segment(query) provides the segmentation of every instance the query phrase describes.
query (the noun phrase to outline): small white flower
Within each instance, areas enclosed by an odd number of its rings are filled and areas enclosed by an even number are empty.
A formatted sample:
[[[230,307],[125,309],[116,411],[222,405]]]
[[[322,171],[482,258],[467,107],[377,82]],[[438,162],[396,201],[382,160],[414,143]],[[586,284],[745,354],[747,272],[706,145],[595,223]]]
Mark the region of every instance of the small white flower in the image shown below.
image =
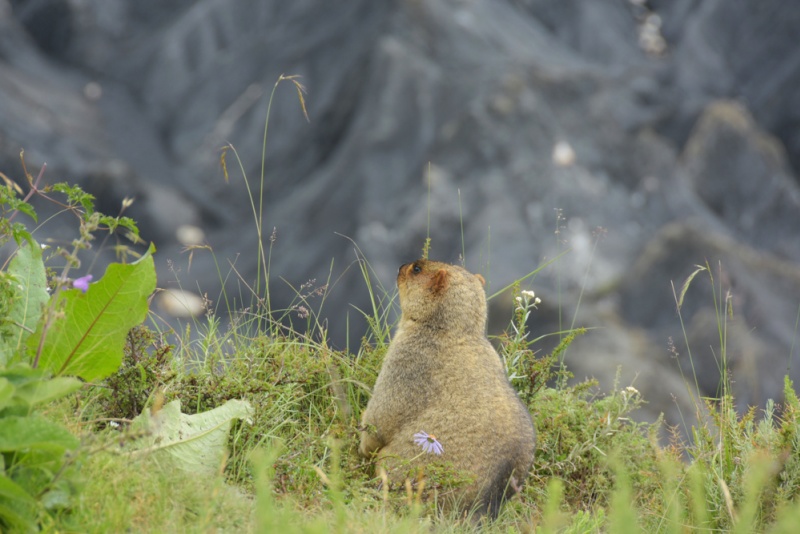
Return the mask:
[[[532,291],[528,290],[524,290],[520,293],[524,296],[530,299],[535,298],[535,293]]]

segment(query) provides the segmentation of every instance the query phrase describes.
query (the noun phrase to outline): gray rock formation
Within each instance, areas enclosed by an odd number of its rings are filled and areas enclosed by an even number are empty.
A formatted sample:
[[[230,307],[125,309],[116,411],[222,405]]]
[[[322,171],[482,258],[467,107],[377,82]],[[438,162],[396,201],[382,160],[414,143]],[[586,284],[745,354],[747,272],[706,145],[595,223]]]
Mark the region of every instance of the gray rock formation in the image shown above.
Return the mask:
[[[138,198],[129,214],[140,221],[144,237],[157,243],[161,287],[197,289],[219,304],[222,286],[237,305],[250,302],[246,287],[257,276],[257,235],[250,199],[233,152],[227,151],[228,182],[219,164],[222,146],[233,144],[255,195],[259,190],[264,123],[270,95],[280,74],[302,76],[310,122],[304,118],[291,80],[278,85],[272,105],[264,166],[264,243],[276,227],[271,256],[271,296],[274,308],[288,307],[302,283],[332,281],[322,309],[335,344],[356,343],[366,328],[357,309],[368,309],[369,299],[357,262],[366,257],[378,283],[391,290],[397,266],[419,255],[426,234],[433,238],[432,258],[459,261],[488,276],[491,293],[568,250],[530,283],[544,301],[532,324],[535,336],[576,324],[599,327],[574,344],[566,359],[578,377],[594,375],[608,388],[621,365],[623,385],[632,381],[650,401],[646,419],[663,410],[674,424],[693,409],[686,384],[712,396],[718,390],[721,353],[714,301],[733,304],[725,356],[740,402],[759,404],[780,396],[784,372],[799,379],[797,318],[800,301],[800,128],[800,47],[800,7],[778,0],[629,0],[533,0],[290,2],[71,0],[0,0],[0,171],[20,179],[19,150],[24,147],[30,169],[48,161],[47,180],[79,182],[98,196],[102,209],[115,214],[125,195]],[[190,264],[177,235],[186,226],[201,227],[215,255],[196,250]],[[705,272],[693,280],[680,311],[687,332],[684,339],[673,294],[698,264],[711,266],[715,295]],[[508,297],[493,300],[492,324],[505,325],[512,312]]]

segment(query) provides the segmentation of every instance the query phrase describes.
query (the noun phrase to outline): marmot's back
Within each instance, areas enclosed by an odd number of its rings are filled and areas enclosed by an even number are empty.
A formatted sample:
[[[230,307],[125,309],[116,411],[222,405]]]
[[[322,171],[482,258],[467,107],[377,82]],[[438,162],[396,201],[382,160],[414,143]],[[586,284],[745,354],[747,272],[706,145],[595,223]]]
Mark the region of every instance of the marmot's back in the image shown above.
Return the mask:
[[[469,475],[473,482],[462,487],[453,497],[465,512],[474,506],[478,512],[495,516],[503,499],[525,480],[533,460],[535,435],[530,415],[509,383],[500,358],[485,337],[486,303],[482,278],[459,267],[420,259],[399,269],[398,280],[402,317],[374,388],[373,395],[362,417],[363,427],[360,451],[364,456],[376,453],[396,482],[402,481],[410,467],[434,462],[449,463],[458,471]],[[434,434],[445,450],[441,456],[421,454],[421,447],[414,442],[414,433]]]

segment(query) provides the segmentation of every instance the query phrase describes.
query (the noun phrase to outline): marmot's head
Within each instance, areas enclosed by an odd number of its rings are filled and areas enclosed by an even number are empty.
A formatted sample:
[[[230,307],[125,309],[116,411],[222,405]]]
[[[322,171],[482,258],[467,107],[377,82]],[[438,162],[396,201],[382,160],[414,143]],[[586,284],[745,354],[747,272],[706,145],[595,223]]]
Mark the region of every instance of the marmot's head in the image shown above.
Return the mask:
[[[450,329],[463,330],[483,334],[485,330],[487,309],[484,287],[485,281],[481,275],[473,274],[458,266],[421,259],[414,262],[402,265],[399,270],[397,280],[401,308],[403,319],[440,329]]]

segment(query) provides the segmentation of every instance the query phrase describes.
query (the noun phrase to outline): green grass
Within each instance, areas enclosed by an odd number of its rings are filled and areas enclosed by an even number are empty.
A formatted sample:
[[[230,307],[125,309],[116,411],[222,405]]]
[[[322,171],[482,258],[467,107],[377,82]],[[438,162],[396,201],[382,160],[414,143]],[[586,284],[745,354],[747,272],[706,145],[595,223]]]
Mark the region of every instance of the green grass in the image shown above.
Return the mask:
[[[378,372],[387,345],[364,341],[355,353],[337,352],[305,335],[290,332],[275,337],[275,328],[254,336],[210,328],[204,342],[165,344],[165,337],[141,327],[131,333],[120,373],[53,406],[47,413],[82,437],[83,445],[75,460],[80,463],[81,497],[53,520],[46,530],[115,531],[266,532],[472,532],[473,525],[437,515],[431,505],[404,490],[383,491],[371,466],[357,455],[359,417]],[[664,446],[657,441],[659,424],[634,423],[629,416],[644,400],[641,392],[622,385],[603,395],[592,381],[568,386],[560,355],[579,331],[571,333],[551,355],[535,355],[520,322],[498,341],[512,376],[520,394],[532,411],[538,434],[535,464],[524,490],[507,504],[495,523],[483,527],[486,532],[715,532],[788,531],[800,516],[796,502],[800,484],[800,403],[787,380],[785,405],[770,404],[763,416],[735,413],[731,397],[706,401],[708,417],[689,443]],[[144,406],[179,398],[188,414],[208,410],[231,398],[249,399],[255,409],[252,425],[238,424],[230,436],[230,457],[217,476],[201,481],[189,474],[168,469],[153,457],[131,461],[120,445],[130,439],[123,423]]]
[[[82,485],[78,502],[67,511],[57,515],[52,525],[46,525],[46,530],[101,533],[112,532],[240,532],[251,531],[254,524],[253,498],[235,486],[227,483],[222,477],[200,480],[188,473],[178,471],[151,458],[132,459],[118,454],[96,452],[81,459]]]
[[[80,437],[81,445],[66,461],[73,497],[58,505],[48,504],[39,521],[44,531],[225,532],[472,532],[475,526],[455,518],[438,516],[432,503],[403,488],[389,490],[380,486],[380,473],[357,455],[359,417],[367,402],[389,342],[388,310],[396,299],[373,281],[368,262],[360,263],[373,308],[365,311],[372,329],[351,352],[330,349],[308,296],[299,298],[311,311],[302,334],[273,318],[276,311],[263,304],[223,329],[213,313],[178,333],[139,326],[129,333],[120,370],[101,382],[86,385],[78,392],[46,407],[45,415]],[[482,526],[485,532],[711,532],[790,531],[800,517],[800,402],[787,378],[784,404],[770,403],[762,413],[737,414],[727,381],[721,384],[719,398],[698,400],[697,413],[706,412],[689,442],[658,443],[660,424],[635,423],[629,415],[645,401],[646,393],[618,383],[611,392],[600,392],[593,381],[571,384],[562,357],[574,338],[587,332],[581,329],[558,333],[562,341],[551,354],[535,353],[538,340],[528,340],[527,320],[536,313],[534,296],[514,286],[516,308],[506,333],[495,339],[514,386],[531,411],[538,434],[534,467],[522,491],[505,506],[496,522]],[[216,475],[203,477],[177,470],[158,456],[131,456],[127,447],[137,436],[127,425],[136,415],[178,398],[185,413],[200,413],[222,405],[227,399],[245,399],[253,405],[252,423],[236,423],[229,439],[229,456]],[[719,302],[720,360],[724,366],[727,308]],[[701,283],[698,273],[707,272],[711,285],[716,282],[706,267],[694,273],[687,283]],[[680,311],[687,287],[675,301]]]

